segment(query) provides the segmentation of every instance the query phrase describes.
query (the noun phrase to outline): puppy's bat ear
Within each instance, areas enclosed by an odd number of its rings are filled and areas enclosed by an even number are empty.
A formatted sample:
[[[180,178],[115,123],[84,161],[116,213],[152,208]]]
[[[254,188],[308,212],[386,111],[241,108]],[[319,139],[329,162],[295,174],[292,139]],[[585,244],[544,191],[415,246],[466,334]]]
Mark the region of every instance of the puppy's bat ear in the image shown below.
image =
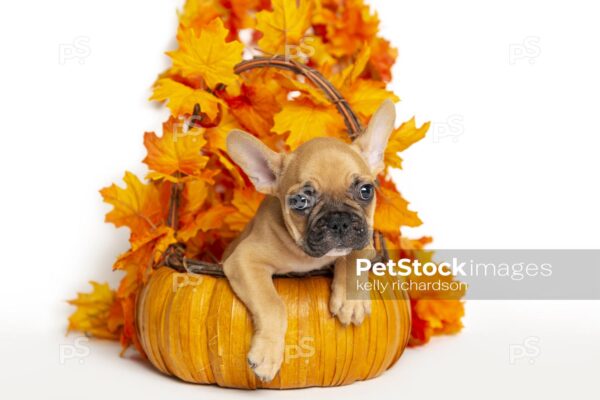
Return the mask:
[[[362,155],[374,175],[382,171],[384,167],[384,153],[390,136],[394,128],[395,120],[396,116],[394,103],[389,100],[385,100],[372,117],[366,130],[363,134],[356,139],[353,143]]]
[[[267,194],[274,194],[277,187],[277,181],[281,171],[282,165],[283,155],[275,152],[270,149],[258,139],[250,134],[239,130],[231,130],[226,139],[227,151],[230,156],[244,171],[253,183],[257,191]]]

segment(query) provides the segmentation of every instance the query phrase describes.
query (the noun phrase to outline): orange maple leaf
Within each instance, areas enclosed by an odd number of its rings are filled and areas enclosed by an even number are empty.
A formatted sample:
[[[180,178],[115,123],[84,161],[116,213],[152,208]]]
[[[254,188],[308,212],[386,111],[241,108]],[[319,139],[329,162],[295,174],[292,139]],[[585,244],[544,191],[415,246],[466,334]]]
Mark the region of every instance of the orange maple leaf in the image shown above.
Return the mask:
[[[181,240],[186,241],[192,238],[199,232],[206,232],[210,230],[221,229],[225,227],[225,217],[235,211],[233,207],[223,204],[216,204],[208,209],[199,213],[195,218],[193,223],[186,227],[181,229],[178,233],[178,238]]]
[[[208,142],[208,146],[212,152],[220,150],[226,151],[226,138],[229,132],[234,129],[239,129],[240,125],[233,115],[228,109],[224,109],[222,114],[220,123],[215,127],[206,129],[204,135]]]
[[[195,176],[201,176],[209,158],[203,155],[201,151],[207,141],[203,138],[204,128],[194,128],[184,131],[184,125],[179,121],[172,117],[167,122],[163,124],[163,134],[160,138],[153,132],[147,132],[144,136],[144,144],[147,150],[147,156],[143,161],[151,169],[162,174],[171,175],[181,174]]]
[[[379,19],[376,14],[371,14],[369,6],[364,4],[363,0],[345,0],[338,9],[338,4],[333,3],[330,7],[322,9],[322,14],[318,16],[318,21],[325,24],[327,41],[330,53],[338,57],[350,55],[354,54],[364,42],[368,43],[377,35],[379,26]]]
[[[397,191],[394,186],[393,182],[386,180],[382,180],[380,185],[377,189],[376,208],[374,220],[374,229],[385,233],[398,234],[401,226],[417,227],[423,223],[415,212],[408,209],[408,203]]]
[[[183,227],[192,222],[197,214],[205,204],[209,193],[208,192],[209,188],[207,182],[203,180],[192,180],[185,183],[182,194],[182,203],[180,207],[179,218],[179,224]]]
[[[372,40],[370,44],[372,51],[370,59],[370,64],[371,68],[369,72],[369,78],[386,82],[390,82],[392,78],[391,69],[398,55],[398,50],[391,46],[389,41],[386,40],[379,37],[377,37]]]
[[[432,335],[447,334],[451,334],[459,332],[463,326],[461,320],[464,315],[464,305],[462,301],[458,300],[429,300],[425,299],[423,300],[411,300],[412,316],[412,322],[411,337],[409,343],[410,346],[415,346],[422,345],[428,342]]]
[[[254,216],[259,206],[264,198],[262,194],[257,192],[254,188],[244,188],[235,190],[233,199],[231,203],[237,211],[225,216],[225,222],[231,230],[240,232]]]
[[[123,189],[114,184],[101,190],[100,192],[105,202],[109,203],[114,207],[106,216],[105,221],[112,223],[117,227],[125,226],[129,227],[133,238],[141,236],[149,231],[156,229],[159,224],[163,219],[163,208],[160,200],[160,196],[159,192],[154,185],[142,183],[133,173],[126,172],[123,180],[127,186]]]
[[[241,85],[240,95],[227,98],[231,113],[241,125],[245,129],[258,135],[263,135],[269,132],[273,125],[273,116],[282,109],[281,104],[285,99],[285,94],[275,80],[266,80],[255,82],[251,85],[245,83]]]

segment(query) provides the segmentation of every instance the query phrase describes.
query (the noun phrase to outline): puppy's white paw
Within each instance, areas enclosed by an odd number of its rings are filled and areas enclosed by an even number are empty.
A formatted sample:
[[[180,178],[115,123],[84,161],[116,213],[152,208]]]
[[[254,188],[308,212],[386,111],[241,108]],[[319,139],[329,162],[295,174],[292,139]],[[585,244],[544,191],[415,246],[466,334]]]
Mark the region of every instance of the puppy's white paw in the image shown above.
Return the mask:
[[[347,325],[351,323],[355,325],[360,325],[363,321],[365,317],[371,313],[371,300],[353,300],[347,299],[342,295],[334,291],[331,296],[329,308],[332,315],[337,316],[338,319],[342,324]]]
[[[258,378],[263,382],[270,382],[278,372],[282,364],[284,352],[284,341],[272,340],[256,337],[255,337],[247,357],[248,364]]]

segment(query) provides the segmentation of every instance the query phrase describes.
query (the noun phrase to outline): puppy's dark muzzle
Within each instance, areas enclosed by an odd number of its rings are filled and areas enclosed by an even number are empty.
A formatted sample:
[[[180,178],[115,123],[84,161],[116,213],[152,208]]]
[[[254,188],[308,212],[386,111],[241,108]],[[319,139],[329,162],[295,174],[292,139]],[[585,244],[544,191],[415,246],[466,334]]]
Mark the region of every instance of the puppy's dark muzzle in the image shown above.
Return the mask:
[[[332,211],[323,215],[313,223],[309,225],[305,239],[305,252],[314,257],[319,257],[327,254],[330,250],[337,249],[362,249],[367,245],[369,238],[369,230],[366,222],[362,216],[344,211]]]

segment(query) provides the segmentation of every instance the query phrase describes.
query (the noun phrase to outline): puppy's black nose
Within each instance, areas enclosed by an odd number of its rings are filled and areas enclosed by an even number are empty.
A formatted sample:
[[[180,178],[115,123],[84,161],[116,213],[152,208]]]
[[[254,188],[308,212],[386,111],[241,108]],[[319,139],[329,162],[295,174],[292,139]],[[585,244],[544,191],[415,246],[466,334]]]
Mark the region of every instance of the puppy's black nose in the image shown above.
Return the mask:
[[[347,232],[351,225],[351,218],[349,214],[345,212],[333,212],[328,214],[327,219],[327,227],[333,232],[341,236]]]

